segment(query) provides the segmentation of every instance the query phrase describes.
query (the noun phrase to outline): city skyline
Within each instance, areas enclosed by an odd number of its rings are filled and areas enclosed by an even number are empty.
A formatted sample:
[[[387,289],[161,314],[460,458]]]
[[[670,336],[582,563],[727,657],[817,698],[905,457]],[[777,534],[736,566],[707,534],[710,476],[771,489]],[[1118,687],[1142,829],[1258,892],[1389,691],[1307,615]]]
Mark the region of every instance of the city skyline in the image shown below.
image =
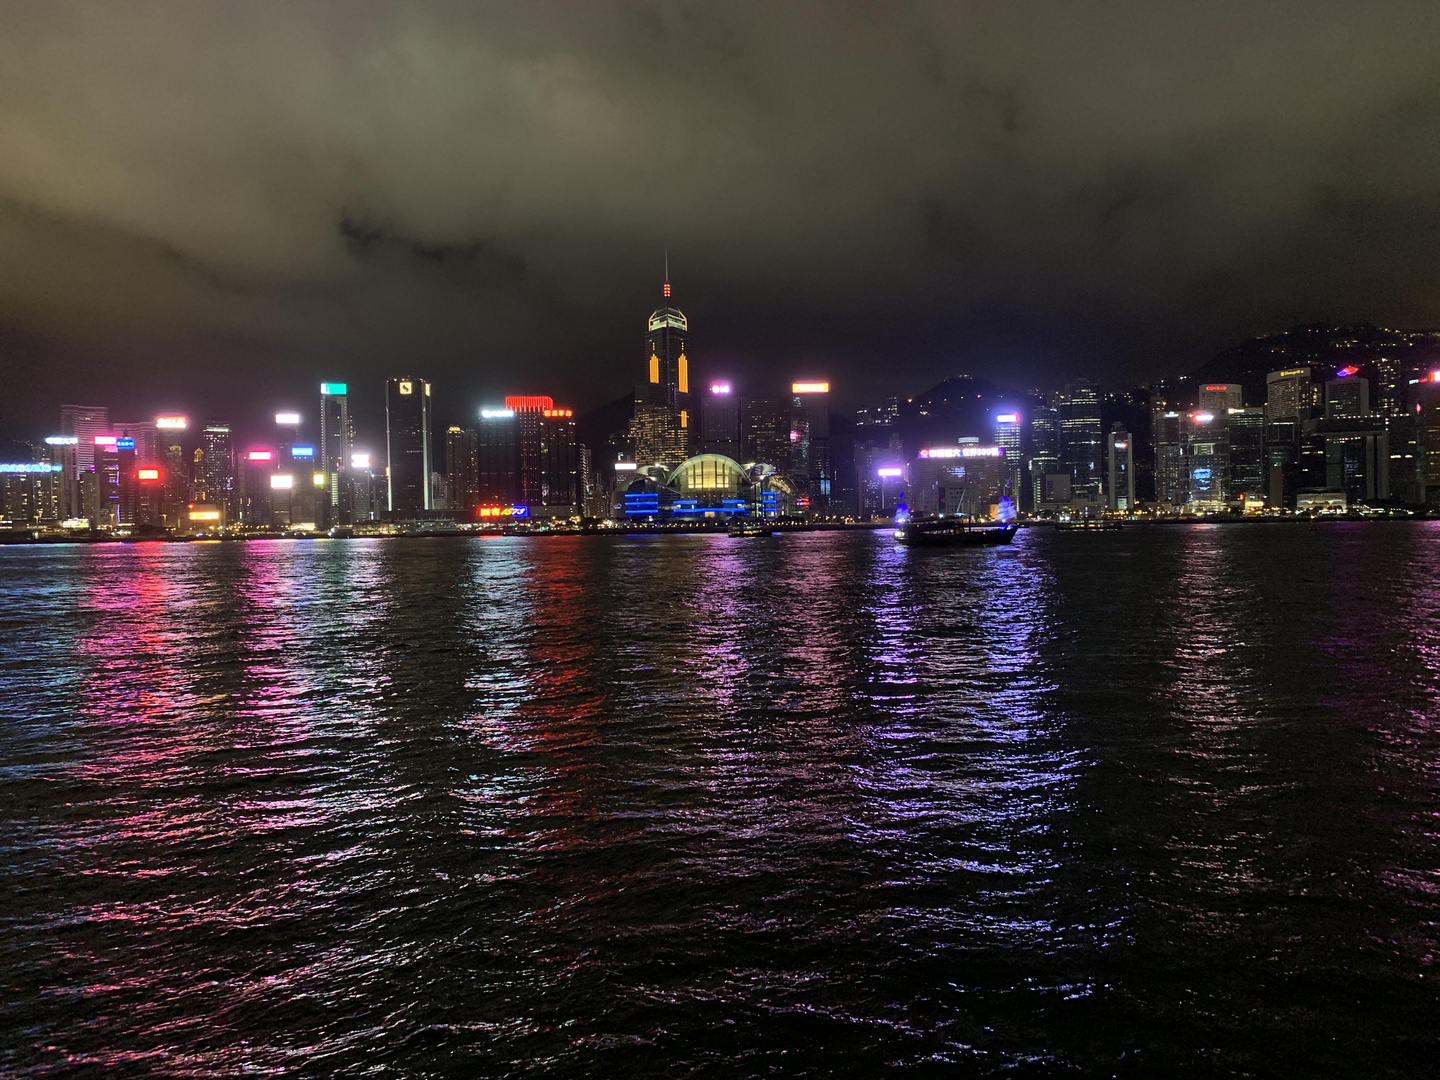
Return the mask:
[[[1397,4],[1385,19],[1362,20],[1342,6],[1313,5],[1298,36],[1281,10],[1246,4],[1223,17],[1139,7],[1093,22],[1056,3],[983,14],[974,8],[849,9],[555,4],[553,19],[500,9],[241,6],[220,20],[161,7],[18,6],[0,15],[14,124],[1,136],[0,427],[61,405],[57,374],[134,415],[138,372],[175,392],[156,408],[262,412],[271,385],[298,396],[320,378],[346,377],[369,412],[393,369],[419,371],[447,396],[528,390],[561,396],[581,411],[602,404],[630,350],[629,312],[648,298],[665,256],[708,335],[706,363],[748,383],[775,369],[821,364],[844,393],[878,378],[882,396],[914,393],[960,371],[1023,388],[1085,372],[1122,387],[1195,368],[1228,343],[1307,322],[1363,321],[1412,329],[1437,325],[1436,180],[1425,149],[1437,144],[1426,43],[1440,18],[1428,4]],[[523,387],[527,371],[552,371],[548,387]]]

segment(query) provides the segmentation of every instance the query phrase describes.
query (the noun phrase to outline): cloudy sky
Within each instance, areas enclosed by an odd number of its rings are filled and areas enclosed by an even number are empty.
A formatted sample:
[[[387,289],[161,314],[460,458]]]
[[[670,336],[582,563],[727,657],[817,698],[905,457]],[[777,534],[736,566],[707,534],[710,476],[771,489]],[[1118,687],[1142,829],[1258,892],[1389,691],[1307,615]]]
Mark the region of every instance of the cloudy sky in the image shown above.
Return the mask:
[[[447,421],[503,391],[547,392],[583,407],[620,395],[642,374],[644,318],[658,301],[664,254],[692,329],[692,364],[761,389],[782,375],[830,375],[849,405],[968,371],[1021,387],[1086,369],[1117,385],[1190,368],[1230,340],[1312,319],[1372,320],[1403,327],[1440,326],[1440,4],[1418,3],[1036,2],[947,3],[756,2],[274,3],[10,3],[0,16],[0,424],[23,433],[47,426],[60,399],[82,398],[146,416],[161,408],[242,413],[308,401],[319,378],[345,379],[366,395],[389,373],[430,377]]]

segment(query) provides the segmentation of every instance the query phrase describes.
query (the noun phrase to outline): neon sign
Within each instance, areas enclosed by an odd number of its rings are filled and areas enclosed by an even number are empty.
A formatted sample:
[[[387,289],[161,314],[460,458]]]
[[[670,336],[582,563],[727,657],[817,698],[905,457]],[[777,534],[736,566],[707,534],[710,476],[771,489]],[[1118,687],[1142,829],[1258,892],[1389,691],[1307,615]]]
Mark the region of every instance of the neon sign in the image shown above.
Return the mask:
[[[282,426],[298,426],[301,422],[301,415],[297,412],[277,412],[275,415],[275,424]]]
[[[313,458],[314,454],[314,447],[310,446],[292,446],[291,451],[292,457],[299,458]]]
[[[253,450],[247,453],[248,461],[261,462],[267,462],[272,460],[273,456],[271,451],[265,450]]]
[[[371,457],[370,453],[352,453],[351,458],[351,467],[358,469],[369,469]]]
[[[792,394],[828,393],[830,388],[829,382],[796,382],[792,384]]]
[[[613,466],[614,470],[618,472],[625,471],[633,471],[637,469],[637,464],[633,462],[616,462]]]
[[[270,487],[274,490],[290,490],[293,486],[293,477],[289,474],[275,474],[270,477]]]
[[[46,437],[45,441],[48,445],[59,446],[78,445],[79,440],[77,436],[57,436]]]
[[[480,412],[481,419],[509,419],[515,417],[515,410],[508,408],[502,409],[482,408]]]
[[[190,521],[218,521],[221,517],[219,510],[190,510],[188,516]]]
[[[999,458],[1004,456],[1004,448],[996,446],[965,446],[961,447],[942,447],[919,450],[919,457],[931,459],[966,458]]]
[[[731,393],[732,389],[730,383],[711,383],[710,390],[711,394],[716,395],[727,395]]]
[[[483,506],[477,507],[476,514],[477,518],[484,519],[511,518],[529,518],[529,506],[521,505],[519,506]]]
[[[1358,366],[1352,365],[1348,365],[1338,369],[1336,373],[1336,378],[1346,378],[1356,375],[1360,370]]]
[[[135,439],[127,437],[122,437],[115,440],[116,449],[128,449],[133,450],[135,447]]]
[[[152,468],[142,468],[137,471],[137,480],[148,480],[154,481],[159,479],[159,473],[158,469]]]
[[[155,420],[155,425],[157,429],[176,429],[183,430],[188,428],[188,419],[184,416],[157,416]]]
[[[888,478],[903,476],[903,469],[898,467],[882,467],[877,470],[877,475],[882,478]]]
[[[553,398],[542,395],[507,395],[504,400],[505,409],[519,411],[541,411],[554,408]]]
[[[996,424],[1015,424],[1019,422],[1019,417],[1017,413],[998,414],[995,418]]]
[[[54,471],[61,471],[61,466],[42,463],[23,462],[25,463],[0,463],[0,473],[48,473]]]
[[[98,435],[94,437],[94,445],[99,446],[115,446],[117,443],[117,437],[113,436]]]
[[[343,383],[320,383],[320,393],[324,396],[343,396],[347,394],[347,384]]]
[[[547,418],[568,418],[573,416],[573,410],[569,409],[546,408],[542,410],[542,415]]]

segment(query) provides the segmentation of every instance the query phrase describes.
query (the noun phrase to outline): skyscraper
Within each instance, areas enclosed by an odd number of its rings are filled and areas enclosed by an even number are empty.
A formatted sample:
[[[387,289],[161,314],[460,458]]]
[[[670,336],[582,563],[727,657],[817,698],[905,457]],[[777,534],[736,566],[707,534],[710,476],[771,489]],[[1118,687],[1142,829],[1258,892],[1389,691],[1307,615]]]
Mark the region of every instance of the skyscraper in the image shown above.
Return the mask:
[[[792,382],[790,439],[791,443],[791,478],[809,498],[809,509],[817,511],[828,510],[834,476],[830,440],[829,413],[829,383],[822,381]]]
[[[228,422],[211,422],[203,428],[201,440],[201,458],[199,464],[198,489],[195,493],[196,501],[214,505],[222,511],[226,522],[236,520],[236,486],[235,463],[231,427]]]
[[[1133,441],[1129,433],[1120,422],[1116,422],[1107,438],[1107,478],[1108,508],[1117,511],[1132,511],[1135,507],[1135,482],[1133,448]]]
[[[1056,410],[1050,407],[1039,407],[1032,411],[1030,419],[1030,435],[1031,453],[1029,465],[1030,477],[1030,497],[1026,509],[1035,510],[1041,502],[1046,501],[1046,476],[1055,475],[1059,468],[1059,441],[1058,420]]]
[[[1103,494],[1103,439],[1100,395],[1098,386],[1088,381],[1079,381],[1066,387],[1064,398],[1057,407],[1059,436],[1060,465],[1071,475],[1071,498],[1097,502]]]
[[[1009,473],[1009,495],[1016,509],[1021,508],[1023,485],[1023,463],[1021,441],[1021,418],[1018,412],[998,413],[994,418],[994,442],[1003,449],[1005,463]]]
[[[1325,383],[1325,419],[1355,418],[1370,415],[1369,381],[1351,370],[1341,369],[1349,372]]]
[[[60,435],[77,437],[75,461],[76,473],[93,471],[95,463],[95,436],[109,433],[108,407],[98,406],[61,405]]]
[[[1229,468],[1228,497],[1232,499],[1244,497],[1260,500],[1267,492],[1265,439],[1266,435],[1265,410],[1261,408],[1230,408],[1227,413],[1228,438],[1230,459]]]
[[[1183,424],[1181,414],[1162,405],[1152,411],[1152,440],[1155,456],[1155,496],[1158,501],[1174,508],[1181,505],[1188,500],[1189,485],[1184,456]]]
[[[664,305],[652,312],[647,323],[648,381],[637,387],[630,436],[635,445],[636,461],[643,465],[658,464],[675,467],[690,456],[695,434],[693,422],[694,408],[689,388],[688,357],[686,353],[687,320],[682,312],[670,305],[671,288],[668,277],[663,286]]]
[[[1266,418],[1269,423],[1303,420],[1309,418],[1309,411],[1315,404],[1313,391],[1311,369],[1307,366],[1268,372],[1266,379]]]
[[[324,474],[326,479],[322,502],[328,502],[329,510],[321,518],[342,524],[349,524],[353,512],[351,494],[347,489],[353,449],[353,430],[348,412],[348,386],[344,383],[321,383],[320,388],[321,401],[320,418],[320,439],[317,448],[316,471]]]
[[[1200,412],[1208,412],[1217,417],[1224,417],[1230,409],[1243,407],[1243,388],[1241,384],[1201,384],[1198,395],[1198,408]]]
[[[447,509],[461,512],[462,516],[471,516],[478,503],[478,461],[477,432],[473,429],[452,426],[447,429],[445,446],[446,470]]]
[[[701,441],[701,453],[723,455],[739,461],[742,457],[740,430],[740,399],[728,382],[713,382],[702,400],[700,409]]]
[[[386,385],[387,501],[389,511],[410,512],[432,510],[430,479],[431,467],[431,385],[424,380],[413,378],[391,378]]]

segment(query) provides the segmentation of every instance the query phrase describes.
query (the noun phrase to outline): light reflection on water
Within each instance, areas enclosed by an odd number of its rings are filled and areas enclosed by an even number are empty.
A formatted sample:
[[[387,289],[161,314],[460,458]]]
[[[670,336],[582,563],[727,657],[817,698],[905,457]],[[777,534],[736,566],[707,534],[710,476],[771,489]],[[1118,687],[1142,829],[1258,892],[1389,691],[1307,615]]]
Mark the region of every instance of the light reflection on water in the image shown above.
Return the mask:
[[[430,1074],[865,1075],[896,1065],[927,1071],[1341,1075],[1382,1062],[1392,1075],[1423,1075],[1437,1047],[1431,972],[1440,895],[1435,802],[1440,694],[1439,530],[1380,524],[1326,528],[1174,528],[1088,536],[1024,531],[1008,550],[907,551],[880,534],[303,542],[0,549],[1,802],[0,1069],[24,1075],[84,1067],[176,1074],[382,1071]]]

